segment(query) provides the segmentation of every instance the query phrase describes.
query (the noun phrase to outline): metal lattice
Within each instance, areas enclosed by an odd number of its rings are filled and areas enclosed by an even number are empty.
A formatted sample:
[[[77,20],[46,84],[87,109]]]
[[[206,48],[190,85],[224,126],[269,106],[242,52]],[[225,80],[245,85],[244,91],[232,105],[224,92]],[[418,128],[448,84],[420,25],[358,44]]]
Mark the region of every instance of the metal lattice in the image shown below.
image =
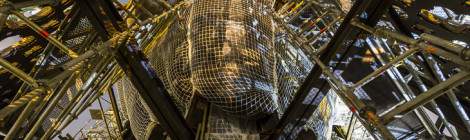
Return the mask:
[[[4,139],[51,139],[59,137],[73,121],[98,98],[101,114],[105,112],[99,99],[104,91],[123,73],[117,69],[113,55],[124,72],[138,75],[131,77],[133,81],[151,81],[151,84],[132,83],[127,78],[121,79],[117,84],[125,122],[130,122],[130,128],[137,139],[149,139],[157,123],[168,124],[162,126],[172,139],[190,139],[194,137],[192,129],[197,122],[197,139],[260,139],[262,135],[271,133],[268,139],[298,139],[316,137],[320,139],[436,139],[450,137],[457,139],[470,137],[469,104],[460,100],[469,98],[464,93],[469,90],[470,51],[463,35],[468,30],[459,17],[463,16],[461,7],[454,11],[435,6],[433,10],[419,2],[405,1],[399,4],[388,1],[366,2],[357,0],[353,7],[350,0],[279,1],[257,0],[194,0],[178,4],[174,1],[134,1],[137,10],[128,7],[116,9],[110,1],[94,6],[77,4],[80,9],[100,9],[86,15],[99,15],[98,19],[73,16],[59,21],[63,15],[85,15],[66,11],[72,0],[61,0],[62,8],[57,3],[27,2],[42,9],[37,14],[27,17],[22,9],[34,14],[31,8],[6,8],[2,18],[6,19],[6,36],[17,34],[24,39],[8,49],[6,58],[0,60],[4,80],[3,95],[9,96],[18,88],[17,94],[11,102],[9,97],[2,101],[9,104],[0,110],[0,121],[9,121],[1,127],[9,128]],[[103,119],[102,123],[96,123],[98,129],[88,131],[88,138],[118,138],[109,131],[107,120],[116,120],[116,125],[111,124],[112,130],[123,130],[119,118]],[[134,13],[139,16],[147,7],[155,7],[145,14],[153,19],[137,22],[141,27],[130,25],[121,34],[117,31],[121,23],[117,16]],[[186,115],[191,122],[186,125],[164,93],[146,99],[140,96],[148,93],[138,93],[133,84],[147,91],[161,91],[161,81],[181,113]],[[104,25],[99,25],[113,37],[109,40],[93,30],[92,23],[103,20]],[[158,76],[145,77],[141,74],[154,74],[138,51],[133,49],[142,49],[146,53]],[[148,104],[154,99],[162,99],[150,105],[169,107],[150,110]],[[114,112],[117,105],[112,91],[108,90]],[[110,45],[118,49],[118,53],[111,54],[104,51]],[[124,49],[128,43],[142,47]],[[196,103],[189,113],[190,103]],[[342,131],[349,124],[347,134]],[[443,100],[437,99],[444,95],[448,96]],[[108,131],[107,136],[103,125],[103,121]],[[267,122],[259,120],[269,117]],[[8,16],[12,13],[17,19]]]
[[[90,22],[86,17],[82,17],[84,18],[79,19],[78,24],[72,28],[72,29],[67,32],[65,32],[63,38],[64,43],[68,45],[72,48],[77,46],[80,45],[86,41],[86,38],[91,34],[86,34],[93,30],[93,27]],[[60,112],[63,111],[63,108],[66,107],[72,97],[77,95],[76,94],[82,85],[83,84],[81,80],[77,80],[76,82],[76,86],[72,87],[68,90],[67,91],[67,95],[61,98],[59,102],[59,107],[54,108],[54,110],[49,114],[47,118],[48,118],[42,125],[45,129],[50,127],[54,121],[56,121],[57,117],[59,117]],[[69,58],[65,56],[66,57],[60,57],[56,59],[52,63],[54,64],[58,64],[64,62]]]

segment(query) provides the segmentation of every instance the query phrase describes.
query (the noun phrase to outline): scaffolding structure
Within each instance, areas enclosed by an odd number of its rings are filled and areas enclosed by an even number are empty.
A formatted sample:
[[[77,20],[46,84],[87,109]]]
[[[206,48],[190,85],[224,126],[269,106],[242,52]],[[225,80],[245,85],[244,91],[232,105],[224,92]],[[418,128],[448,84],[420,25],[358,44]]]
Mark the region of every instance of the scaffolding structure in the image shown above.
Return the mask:
[[[4,139],[50,139],[60,136],[64,130],[95,102],[99,102],[103,121],[99,127],[89,131],[88,138],[126,139],[133,137],[140,139],[265,139],[284,139],[309,138],[313,135],[320,139],[353,139],[359,135],[372,139],[442,138],[463,139],[470,137],[469,104],[466,100],[470,77],[470,49],[466,38],[459,37],[468,34],[467,23],[456,23],[455,19],[433,18],[434,13],[424,10],[419,14],[405,14],[420,4],[405,1],[397,3],[391,0],[358,0],[354,1],[316,0],[269,1],[265,0],[194,0],[188,1],[136,0],[123,4],[117,1],[67,0],[14,1],[0,0],[0,37],[18,34],[22,37],[22,41],[2,52],[5,57],[0,58],[0,74],[8,74],[8,79],[16,80],[15,91],[5,90],[5,94],[15,92],[7,105],[0,109],[0,131],[5,133]],[[107,117],[100,98],[106,93],[110,99],[112,117]],[[32,59],[27,63],[17,64],[9,55],[17,51],[23,53],[22,58]],[[418,19],[412,16],[422,16],[422,20],[431,24],[409,27],[406,19]],[[340,107],[347,108],[346,117],[340,119],[342,123],[333,123]],[[22,8],[38,6],[41,11],[31,16],[25,15]],[[455,11],[465,15],[465,10],[456,7]],[[430,31],[428,27],[436,28],[438,33]],[[450,2],[443,2],[447,6],[456,6]],[[407,127],[401,126],[401,122],[409,122]],[[441,37],[440,32],[451,35]],[[28,46],[30,51],[20,49]]]

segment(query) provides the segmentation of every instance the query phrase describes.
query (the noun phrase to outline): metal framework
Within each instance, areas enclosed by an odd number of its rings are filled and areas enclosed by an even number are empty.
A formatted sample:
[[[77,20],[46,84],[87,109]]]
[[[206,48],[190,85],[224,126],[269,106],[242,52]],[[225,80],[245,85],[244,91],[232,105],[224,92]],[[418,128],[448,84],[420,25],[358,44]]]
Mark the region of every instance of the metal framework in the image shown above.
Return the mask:
[[[465,138],[470,130],[470,118],[459,94],[470,79],[470,48],[428,32],[416,36],[408,29],[393,6],[400,5],[391,0],[356,0],[347,14],[338,9],[341,5],[328,3],[331,7],[322,9],[326,5],[320,1],[306,0],[299,3],[294,1],[266,3],[274,7],[262,7],[256,21],[263,25],[267,38],[275,36],[274,28],[284,31],[291,44],[303,52],[314,66],[310,69],[304,68],[308,73],[299,87],[293,88],[292,93],[283,95],[283,103],[266,105],[272,114],[261,124],[262,134],[271,139],[293,139],[306,130],[299,129],[308,124],[319,105],[327,93],[335,93],[348,107],[353,114],[345,138],[351,139],[355,123],[359,122],[376,139],[398,139],[397,135],[390,129],[395,119],[415,118],[431,138],[437,139],[445,135],[431,118],[429,112],[434,113],[453,139]],[[262,108],[251,104],[237,104],[235,111],[227,104],[216,102],[221,97],[212,95],[213,89],[199,85],[198,91],[194,90],[187,111],[183,114],[169,89],[162,78],[158,76],[146,57],[152,48],[170,28],[171,20],[184,20],[179,9],[193,6],[200,8],[206,6],[182,1],[178,3],[170,3],[164,0],[153,1],[160,6],[162,11],[155,11],[138,2],[123,5],[116,1],[106,0],[96,2],[89,0],[80,0],[70,4],[65,1],[48,0],[13,2],[0,0],[0,31],[11,32],[7,21],[10,14],[25,26],[15,29],[28,31],[22,35],[32,36],[43,42],[44,47],[31,71],[28,72],[6,59],[0,58],[1,69],[6,71],[23,82],[11,102],[0,110],[0,127],[8,127],[5,139],[51,139],[57,136],[83,112],[98,99],[104,119],[100,96],[109,93],[112,109],[119,132],[116,139],[124,139],[131,130],[118,105],[113,85],[124,76],[128,77],[149,109],[149,113],[157,118],[158,123],[152,130],[149,138],[163,138],[168,136],[174,139],[204,139],[210,113],[214,105],[225,107],[227,112],[258,112],[248,108]],[[361,94],[370,86],[383,77],[387,78],[400,97],[399,102],[387,108],[380,108],[367,101]],[[25,16],[20,9],[25,7],[50,5],[64,9],[70,9],[66,15],[63,11],[57,11],[65,18],[56,26],[47,26],[34,18]],[[204,9],[193,9],[189,29],[206,33],[199,35],[188,31],[189,45],[193,45],[195,50],[203,50],[206,44],[194,44],[196,39],[209,36],[212,32],[205,30]],[[349,70],[371,65],[354,63],[344,64],[350,57],[370,50],[378,65],[369,72],[351,76]],[[442,107],[444,95],[450,105],[459,119],[451,119]],[[272,70],[276,70],[277,51],[266,62]],[[312,17],[297,24],[306,12],[315,12]],[[454,70],[450,72],[441,66],[443,62],[450,63]],[[386,22],[389,17],[395,26],[382,26],[379,22]],[[261,48],[267,50],[276,44],[267,41]],[[249,13],[250,6],[237,9]],[[105,118],[108,136],[112,136]],[[224,96],[224,100],[232,100],[232,96]],[[270,81],[274,84],[281,78]],[[367,48],[356,45],[367,44]],[[341,70],[345,70],[344,74],[337,74]],[[232,35],[224,30],[219,32]],[[465,128],[460,131],[454,127]],[[56,121],[50,122],[52,116]],[[66,100],[70,92],[71,98]]]
[[[278,125],[275,130],[276,135],[271,138],[286,137],[286,132],[290,133],[294,127],[289,126],[290,130],[285,130],[290,121],[299,123],[302,113],[308,115],[312,113],[304,113],[308,109],[303,109],[303,101],[307,98],[311,88],[302,89],[308,86],[309,81],[315,81],[315,79],[320,79],[320,73],[324,74],[332,87],[336,92],[348,105],[355,114],[362,119],[363,125],[372,133],[378,132],[383,139],[396,139],[385,126],[397,115],[414,110],[423,125],[433,138],[439,137],[437,133],[436,127],[429,119],[422,106],[430,102],[454,138],[457,138],[456,133],[449,125],[441,110],[433,100],[434,99],[446,93],[457,85],[461,85],[468,80],[467,67],[469,63],[464,61],[467,56],[466,48],[441,38],[425,33],[420,36],[421,40],[414,39],[389,30],[373,29],[374,25],[390,6],[391,2],[383,1],[383,4],[375,5],[373,1],[367,2],[361,1],[357,1],[344,20],[342,25],[327,47],[319,52],[320,55],[312,57],[318,67],[313,69],[309,76],[316,73],[316,78],[307,78],[305,82],[298,91],[297,95]],[[339,79],[343,79],[332,73],[331,69],[335,70],[338,66],[332,66],[329,68],[326,64],[330,64],[331,60],[322,61],[322,56],[331,56],[337,53],[339,46],[349,46],[342,43],[348,43],[353,44],[351,40],[357,40],[356,36],[365,31],[373,35],[399,41],[407,44],[411,47],[405,52],[384,64],[373,72],[362,78],[353,84],[344,83]],[[395,72],[401,81],[397,81],[400,86],[405,89],[402,93],[412,95],[407,95],[406,102],[397,106],[381,115],[376,114],[375,110],[354,95],[355,90],[359,88],[378,77],[386,71]],[[455,64],[459,65],[461,72],[446,80],[443,75],[439,67],[430,55],[427,55],[428,61],[434,63],[433,73],[438,74],[440,84],[436,85],[428,90],[426,86],[421,80],[415,69],[409,67],[416,65],[406,59],[417,52],[430,53],[445,58]],[[407,65],[414,75],[413,79],[419,81],[422,93],[415,97],[412,91],[407,83],[396,69],[396,65],[404,60],[406,60]],[[454,94],[450,93],[451,102],[462,119],[465,125],[468,117]],[[363,12],[367,13],[367,17],[356,17]],[[376,10],[377,13],[372,12],[367,9]],[[310,85],[321,85],[319,83]]]

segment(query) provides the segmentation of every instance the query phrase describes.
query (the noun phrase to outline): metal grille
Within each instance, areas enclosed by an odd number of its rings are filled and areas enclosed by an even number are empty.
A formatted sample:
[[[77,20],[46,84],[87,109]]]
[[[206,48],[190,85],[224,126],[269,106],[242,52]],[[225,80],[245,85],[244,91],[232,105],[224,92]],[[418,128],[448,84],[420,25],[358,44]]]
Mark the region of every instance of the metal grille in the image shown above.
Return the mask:
[[[57,119],[60,115],[60,114],[64,109],[70,102],[70,101],[76,94],[81,87],[82,83],[81,79],[77,79],[75,82],[75,86],[71,86],[66,92],[66,95],[61,98],[57,104],[58,106],[54,108],[48,116],[46,120],[43,122],[42,126],[44,130],[46,130],[50,127],[52,126],[52,125]]]
[[[91,24],[89,19],[85,17],[81,17],[79,20],[74,23],[70,23],[70,24],[74,24],[76,26],[71,26],[72,28],[63,33],[62,40],[63,44],[67,46],[73,50],[78,50],[81,44],[82,45],[86,45],[83,43],[92,42],[94,41],[86,40],[93,34],[90,34],[94,29],[92,24]],[[70,58],[58,51],[56,51],[56,52],[52,54],[56,59],[52,60],[52,64],[59,64],[64,62]]]
[[[88,36],[84,35],[86,36],[81,36],[67,40],[64,42],[67,44],[71,47],[75,47],[81,45],[86,38]]]
[[[86,38],[91,34],[87,34],[94,29],[90,22],[86,17],[84,17],[80,19],[79,20],[76,26],[73,26],[73,28],[67,32],[65,32],[63,37],[62,37],[64,44],[72,48],[77,46],[80,45],[86,41]],[[42,125],[45,130],[51,126],[52,122],[54,122],[57,118],[58,117],[60,112],[63,111],[63,107],[67,106],[67,105],[70,101],[70,96],[65,96],[60,100],[59,105],[61,107],[56,107],[48,116],[46,120]],[[59,64],[64,62],[68,60],[68,56],[63,56],[56,59],[51,63],[54,64]],[[75,95],[80,88],[80,86],[76,87],[72,87],[67,91],[71,96],[75,96]],[[81,81],[79,79],[77,84],[78,85],[82,85]]]
[[[93,26],[88,19],[89,18],[84,17],[79,20],[76,26],[69,32],[67,32],[63,38],[66,39],[74,38],[79,36],[88,35],[87,33],[88,33],[93,30]]]
[[[89,36],[91,31],[93,31],[93,26],[88,19],[89,18],[83,17],[78,22],[76,26],[68,32],[65,33],[63,37],[64,41],[65,44],[70,47],[73,48],[77,47],[86,41],[85,39]]]

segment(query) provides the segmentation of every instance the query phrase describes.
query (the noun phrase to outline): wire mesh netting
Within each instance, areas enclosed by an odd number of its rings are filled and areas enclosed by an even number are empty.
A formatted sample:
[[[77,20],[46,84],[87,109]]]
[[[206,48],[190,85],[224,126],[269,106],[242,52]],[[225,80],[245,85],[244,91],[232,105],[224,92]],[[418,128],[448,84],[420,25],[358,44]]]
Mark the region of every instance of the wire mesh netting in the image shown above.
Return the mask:
[[[187,25],[188,19],[181,19],[175,20],[168,30],[169,30],[165,37],[149,55],[151,65],[155,68],[157,74],[162,80],[169,93],[179,109],[183,112],[186,110],[189,105],[188,102],[189,102],[193,92],[193,88],[191,82],[191,70],[189,66],[189,53],[187,35]],[[189,10],[184,9],[179,12],[181,17],[189,17]]]
[[[306,55],[292,40],[273,20],[269,13],[272,3],[266,0],[195,0],[189,8],[179,9],[178,16],[169,27],[164,37],[150,52],[148,57],[157,74],[175,103],[183,114],[187,111],[193,94],[199,94],[210,102],[214,106],[209,113],[206,136],[207,139],[259,139],[255,124],[251,118],[256,118],[276,112],[281,113],[287,108],[300,84],[313,66]],[[136,100],[132,101],[134,95],[139,97],[134,89],[129,87],[125,90],[120,88],[119,93],[123,96],[125,112],[130,121],[131,126],[141,138],[149,124],[151,115],[140,111],[146,111],[146,107],[139,104]],[[128,84],[119,86],[131,86],[131,83],[121,83]],[[132,105],[134,103],[140,106]]]
[[[300,86],[301,83],[303,82],[311,68],[313,67],[313,63],[309,61],[307,56],[299,47],[295,46],[291,38],[288,37],[285,30],[276,30],[276,42],[275,40],[276,55],[278,61],[276,65],[277,79],[277,85],[279,98],[278,102],[279,106],[279,113],[281,114],[285,111],[295,95],[295,93]],[[279,27],[275,29],[280,29]]]
[[[205,139],[212,140],[240,140],[260,139],[258,133],[256,124],[256,120],[251,120],[243,118],[237,117],[233,117],[219,108],[215,107],[211,107],[210,112],[210,116],[208,117],[207,128],[205,135]]]
[[[133,135],[139,140],[144,139],[148,139],[150,135],[149,135],[157,123],[156,117],[150,113],[150,109],[148,107],[138,94],[136,89],[133,87],[131,82],[127,78],[123,78],[116,83],[117,88],[119,95],[121,99],[121,108],[128,116],[124,115],[127,119],[131,125],[130,126],[132,130]]]
[[[267,13],[272,2],[261,0],[250,1],[244,0],[195,0],[192,6],[190,40],[190,54],[193,86],[200,94],[211,102],[230,112],[247,114],[251,116],[262,113],[273,112],[277,107],[275,106],[274,71],[274,65],[275,61],[273,43],[273,34],[272,19]]]

